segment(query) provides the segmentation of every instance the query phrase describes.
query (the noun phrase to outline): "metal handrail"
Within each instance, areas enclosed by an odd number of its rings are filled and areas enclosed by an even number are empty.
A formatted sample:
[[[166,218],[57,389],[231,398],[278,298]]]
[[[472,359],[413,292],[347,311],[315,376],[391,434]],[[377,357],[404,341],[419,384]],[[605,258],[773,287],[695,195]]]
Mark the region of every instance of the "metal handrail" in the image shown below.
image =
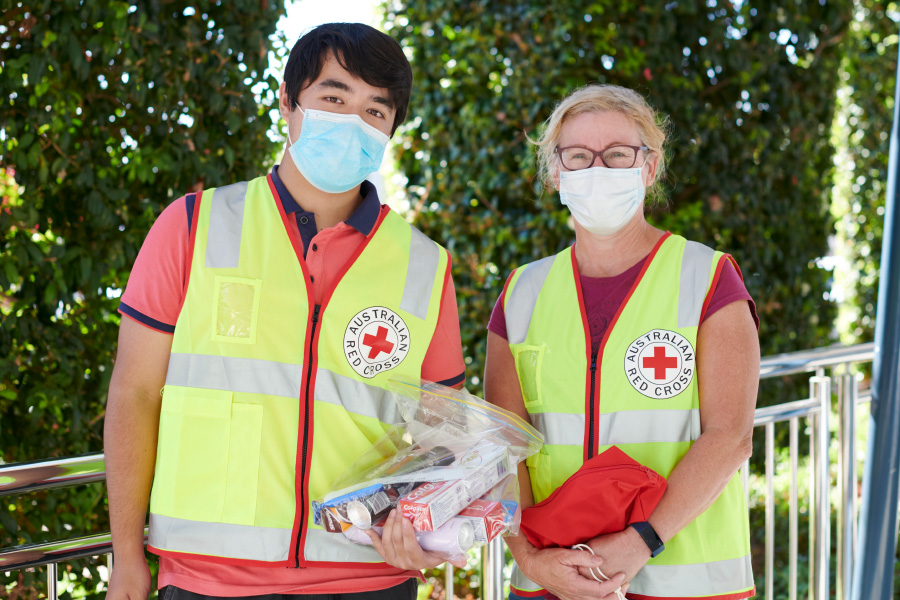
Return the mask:
[[[873,360],[875,347],[873,342],[849,346],[837,345],[770,356],[761,359],[760,379],[772,378],[787,375],[808,372],[821,368],[852,362],[867,362]]]
[[[102,452],[82,456],[45,461],[39,460],[0,466],[0,496],[101,481],[106,478]],[[111,553],[110,533],[98,535],[0,550],[0,570],[4,571],[58,563],[73,559]],[[872,361],[874,356],[874,343],[849,346],[834,346],[767,357],[761,360],[760,378],[764,379],[819,370],[843,364]],[[811,390],[810,397],[774,406],[757,408],[754,415],[754,426],[766,426],[769,438],[771,425],[778,422],[790,421],[792,429],[792,439],[796,437],[795,426],[797,417],[815,417],[823,412],[823,407],[830,398],[830,391]],[[486,577],[491,588],[496,588],[502,580],[502,559],[485,556]],[[855,405],[870,401],[872,394],[860,392],[853,395],[851,403]],[[828,577],[827,566],[815,576],[821,593],[823,579]],[[490,548],[490,554],[503,554],[502,549]],[[827,445],[820,439],[820,457]],[[827,461],[819,464],[819,470],[827,469]],[[828,494],[819,492],[820,499]],[[820,503],[819,509],[820,515],[824,507]]]
[[[112,553],[111,533],[107,532],[102,534],[44,543],[19,546],[0,552],[0,571],[8,571],[35,567],[82,558]],[[149,531],[145,527],[145,544]]]
[[[73,457],[45,460],[37,460],[0,466],[0,496],[98,482],[105,481],[104,453],[93,453]]]

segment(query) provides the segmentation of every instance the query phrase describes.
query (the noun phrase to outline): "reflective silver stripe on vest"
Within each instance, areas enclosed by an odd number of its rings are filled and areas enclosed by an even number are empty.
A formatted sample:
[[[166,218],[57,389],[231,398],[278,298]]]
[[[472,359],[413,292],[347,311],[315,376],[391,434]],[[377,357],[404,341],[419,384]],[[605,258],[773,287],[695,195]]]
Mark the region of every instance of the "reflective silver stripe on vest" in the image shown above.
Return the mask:
[[[215,189],[213,193],[205,260],[205,268],[237,268],[239,264],[240,245],[246,192],[248,186],[248,182],[242,182]]]
[[[583,446],[584,428],[585,419],[583,414],[555,413],[531,413],[530,417],[532,424],[544,437],[544,445],[560,445]]]
[[[686,565],[661,565],[647,564],[638,573],[630,583],[629,592],[648,596],[671,597],[692,597],[729,594],[754,587],[750,557],[746,556],[741,558]]]
[[[196,521],[164,516],[150,513],[150,525],[149,544],[158,549],[192,553],[204,555],[273,562],[286,561],[291,547],[292,529],[283,529],[242,525]]]
[[[666,410],[659,409],[646,411],[623,411],[598,415],[598,446],[636,443],[681,442],[695,441],[700,435],[700,416],[699,409],[680,410]],[[530,415],[534,427],[544,435],[546,445],[581,446],[584,440],[584,415],[565,413],[534,413]]]
[[[685,246],[681,264],[678,316],[678,328],[695,326],[699,325],[701,311],[710,283],[710,272],[715,254],[713,250],[697,242],[687,241]]]
[[[436,244],[416,228],[411,226],[410,252],[405,285],[400,305],[401,309],[423,320],[426,319],[431,298],[432,290],[440,259],[440,250]]]
[[[320,367],[316,373],[315,400],[341,406],[348,412],[367,417],[375,418],[383,423],[396,424],[403,422],[396,402],[388,391],[333,372]]]
[[[504,309],[507,328],[507,339],[510,344],[524,343],[538,297],[550,271],[556,256],[550,256],[530,264],[526,266],[524,271],[518,278],[505,304]]]
[[[271,395],[299,399],[303,371],[302,366],[265,360],[180,353],[171,353],[165,382],[169,385]]]
[[[311,561],[346,562],[383,563],[384,559],[371,546],[354,543],[341,534],[331,533],[318,529],[307,529],[304,559]]]
[[[511,587],[524,592],[532,592],[544,589],[538,584],[525,577],[516,563],[514,563],[512,573],[510,580]]]

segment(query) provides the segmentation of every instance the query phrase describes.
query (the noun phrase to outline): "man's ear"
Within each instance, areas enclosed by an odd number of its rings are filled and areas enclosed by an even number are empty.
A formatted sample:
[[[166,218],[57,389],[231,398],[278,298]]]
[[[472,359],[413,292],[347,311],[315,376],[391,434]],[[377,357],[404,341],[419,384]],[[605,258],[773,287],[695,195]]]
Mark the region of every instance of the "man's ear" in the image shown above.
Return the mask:
[[[288,121],[291,113],[291,101],[286,89],[286,82],[282,82],[279,87],[279,92],[278,96],[279,100],[279,111],[283,120],[286,122]]]

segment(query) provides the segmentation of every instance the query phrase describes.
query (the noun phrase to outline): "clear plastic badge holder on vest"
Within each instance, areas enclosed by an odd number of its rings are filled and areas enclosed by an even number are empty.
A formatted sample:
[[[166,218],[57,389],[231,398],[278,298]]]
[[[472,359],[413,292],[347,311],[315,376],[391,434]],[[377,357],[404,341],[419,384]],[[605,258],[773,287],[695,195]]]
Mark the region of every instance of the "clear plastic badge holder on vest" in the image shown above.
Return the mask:
[[[449,559],[458,558],[470,548],[487,543],[498,535],[517,534],[520,515],[517,477],[517,464],[539,451],[543,443],[541,434],[519,417],[466,392],[423,380],[392,380],[388,387],[404,421],[391,427],[335,481],[328,495],[312,503],[316,522],[330,532],[344,535],[356,543],[371,544],[370,540],[363,530],[373,528],[377,531],[391,510],[397,509],[400,515],[412,521],[418,539],[423,548]]]

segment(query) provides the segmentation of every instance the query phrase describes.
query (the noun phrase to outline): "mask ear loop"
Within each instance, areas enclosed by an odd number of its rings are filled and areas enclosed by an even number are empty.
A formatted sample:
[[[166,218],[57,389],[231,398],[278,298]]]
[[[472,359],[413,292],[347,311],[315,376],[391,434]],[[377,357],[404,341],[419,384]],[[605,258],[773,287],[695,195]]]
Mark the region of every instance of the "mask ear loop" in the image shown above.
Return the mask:
[[[609,577],[602,572],[599,567],[590,567],[589,571],[595,580],[602,583],[609,580]],[[577,544],[571,547],[573,549],[589,551],[593,556],[595,554],[592,548],[584,544]],[[626,600],[626,596],[621,592],[621,587],[615,590],[616,595],[619,600]]]
[[[288,145],[288,150],[292,146],[293,142],[291,138],[290,126],[288,122],[288,133],[287,137]],[[305,118],[305,112],[299,104],[299,103],[295,102],[294,105]]]

